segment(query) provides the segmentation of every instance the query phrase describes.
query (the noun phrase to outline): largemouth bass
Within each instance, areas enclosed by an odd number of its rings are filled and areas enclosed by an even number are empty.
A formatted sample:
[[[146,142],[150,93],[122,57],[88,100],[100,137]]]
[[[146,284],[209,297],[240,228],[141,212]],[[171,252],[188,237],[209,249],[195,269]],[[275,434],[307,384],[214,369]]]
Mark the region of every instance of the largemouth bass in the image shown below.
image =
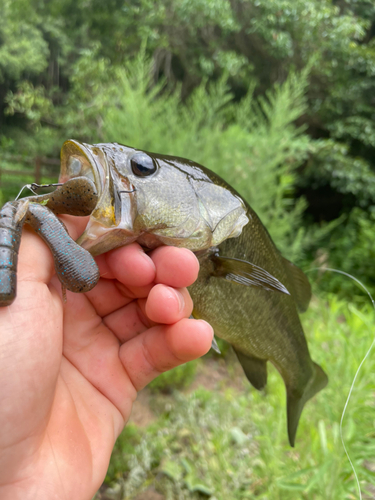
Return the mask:
[[[310,285],[304,273],[281,255],[257,215],[240,195],[220,177],[197,163],[181,158],[150,153],[114,143],[90,145],[71,140],[64,143],[62,150],[60,182],[67,186],[76,181],[75,194],[82,204],[86,191],[90,193],[90,219],[85,231],[76,243],[94,256],[135,241],[149,251],[163,244],[188,248],[195,252],[200,262],[200,271],[197,281],[189,288],[194,304],[193,317],[207,320],[213,327],[216,335],[231,344],[251,384],[259,390],[265,387],[267,380],[267,361],[271,362],[280,373],[285,383],[287,399],[287,419],[289,443],[293,446],[300,416],[305,403],[327,384],[328,379],[321,367],[312,361],[298,313],[307,309],[311,294]],[[63,210],[59,188],[53,201],[51,196],[44,197],[49,208],[56,213],[77,213],[71,208]],[[23,209],[13,204],[13,212],[24,215],[14,217],[19,226],[28,217],[26,204]],[[31,196],[28,200],[14,203],[29,203],[35,213],[34,202],[40,198]]]

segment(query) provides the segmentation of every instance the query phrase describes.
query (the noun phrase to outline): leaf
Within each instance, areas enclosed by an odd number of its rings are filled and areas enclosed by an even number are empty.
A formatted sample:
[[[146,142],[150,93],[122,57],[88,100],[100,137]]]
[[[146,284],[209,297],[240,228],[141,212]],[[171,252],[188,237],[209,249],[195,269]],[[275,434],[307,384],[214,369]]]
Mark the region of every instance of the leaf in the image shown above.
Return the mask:
[[[183,473],[183,471],[181,465],[176,461],[168,460],[161,465],[160,471],[174,481],[180,481],[182,477]]]
[[[280,481],[279,483],[278,481],[278,485],[281,489],[293,491],[301,491],[301,492],[305,491],[305,486],[301,484],[297,483],[292,483],[284,482]]]
[[[248,442],[248,438],[239,427],[234,427],[230,429],[230,435],[232,439],[235,443],[239,445],[243,445],[247,440]]]
[[[213,494],[213,491],[206,486],[198,482],[196,478],[193,476],[188,476],[187,475],[184,481],[186,485],[190,492],[195,493],[193,492],[198,492],[205,495],[209,497]]]

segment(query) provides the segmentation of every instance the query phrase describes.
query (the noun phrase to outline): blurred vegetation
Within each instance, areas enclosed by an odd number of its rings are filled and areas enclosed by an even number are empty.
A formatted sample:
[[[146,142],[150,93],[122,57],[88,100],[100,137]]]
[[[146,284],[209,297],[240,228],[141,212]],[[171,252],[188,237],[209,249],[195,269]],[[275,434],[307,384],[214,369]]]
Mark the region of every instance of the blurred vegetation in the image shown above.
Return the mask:
[[[286,429],[285,388],[280,376],[271,366],[266,395],[253,390],[241,374],[230,369],[235,362],[235,357],[227,356],[226,363],[229,367],[222,389],[202,386],[183,393],[177,391],[156,408],[154,422],[144,429],[129,424],[119,439],[113,454],[106,481],[116,495],[110,498],[125,500],[136,498],[139,493],[154,486],[166,500],[208,498],[212,500],[243,499],[302,500],[338,500],[359,498],[353,474],[341,443],[339,425],[343,408],[355,373],[371,342],[374,312],[370,306],[358,308],[331,296],[328,301],[315,300],[304,318],[304,325],[309,337],[312,355],[330,375],[330,384],[306,406],[302,415],[294,450],[288,446]],[[360,480],[363,498],[373,498],[375,490],[374,398],[375,382],[375,360],[371,355],[361,369],[343,421],[343,438]],[[210,362],[210,370],[216,370],[220,365]],[[199,374],[195,385],[199,384]]]
[[[348,244],[348,233],[343,230],[343,223],[370,249],[373,238],[369,228],[375,197],[375,97],[375,5],[372,0],[163,0],[156,3],[149,0],[112,0],[105,2],[88,0],[0,0],[0,157],[15,154],[33,158],[37,155],[56,157],[63,141],[70,137],[91,142],[112,140],[155,151],[182,155],[200,162],[217,171],[238,189],[257,210],[280,248],[298,263],[305,265],[324,248],[328,263],[355,273],[371,287],[375,281],[363,263],[363,252],[340,253]],[[324,279],[321,284],[331,291],[339,291],[337,283]],[[14,190],[4,193],[5,199],[14,196]]]
[[[198,364],[199,364],[199,360],[194,360],[194,361],[181,365],[173,369],[168,371],[161,374],[149,384],[150,390],[156,392],[170,393],[175,390],[187,388],[191,384],[195,377]]]

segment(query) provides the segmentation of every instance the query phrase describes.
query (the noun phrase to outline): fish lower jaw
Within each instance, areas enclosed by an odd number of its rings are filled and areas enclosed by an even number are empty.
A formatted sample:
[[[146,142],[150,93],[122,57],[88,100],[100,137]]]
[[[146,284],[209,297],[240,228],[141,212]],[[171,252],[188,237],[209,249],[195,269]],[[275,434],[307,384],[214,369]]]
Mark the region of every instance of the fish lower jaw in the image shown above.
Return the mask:
[[[134,232],[124,229],[113,227],[112,228],[104,227],[99,224],[93,224],[88,226],[84,232],[77,241],[78,244],[95,256],[131,243],[137,240],[137,236]]]
[[[148,233],[144,232],[137,236],[136,241],[144,248],[150,250],[157,248],[157,247],[165,245],[165,244],[161,239],[161,238],[151,233]]]

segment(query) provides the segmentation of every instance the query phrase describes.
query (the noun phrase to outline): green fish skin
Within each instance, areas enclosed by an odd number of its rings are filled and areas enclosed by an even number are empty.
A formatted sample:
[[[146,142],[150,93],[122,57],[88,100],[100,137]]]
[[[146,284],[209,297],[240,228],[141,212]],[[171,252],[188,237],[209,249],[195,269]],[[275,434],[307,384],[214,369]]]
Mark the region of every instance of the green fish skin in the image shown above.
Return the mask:
[[[310,285],[304,273],[280,254],[267,231],[256,214],[234,189],[218,176],[199,164],[182,158],[150,153],[115,143],[90,145],[70,140],[65,142],[62,149],[60,182],[73,186],[72,180],[77,178],[77,190],[69,191],[69,208],[65,208],[64,200],[48,195],[48,206],[54,213],[74,213],[77,207],[78,212],[90,213],[89,222],[78,243],[93,256],[136,241],[148,251],[163,244],[188,248],[195,252],[200,262],[200,271],[197,281],[189,288],[194,304],[193,316],[207,321],[213,326],[215,334],[232,345],[250,383],[259,391],[265,387],[267,380],[267,361],[271,362],[281,374],[286,388],[288,438],[293,447],[298,424],[304,404],[327,384],[328,380],[323,370],[311,358],[298,313],[307,309],[311,295]],[[82,178],[90,181],[82,184]]]
[[[189,289],[194,303],[193,317],[207,320],[213,327],[216,335],[230,343],[234,349],[248,379],[255,388],[260,390],[265,387],[267,380],[267,361],[271,362],[280,373],[286,386],[287,408],[287,426],[290,446],[294,446],[297,428],[301,413],[305,403],[327,385],[328,379],[321,367],[312,361],[297,310],[303,311],[307,309],[311,294],[309,282],[301,270],[282,257],[259,218],[250,207],[246,204],[250,222],[244,227],[241,236],[224,241],[218,248],[219,254],[245,260],[265,269],[282,283],[291,292],[291,296],[258,288],[242,286],[216,276],[215,264],[203,253],[200,257],[200,271],[198,279]]]

